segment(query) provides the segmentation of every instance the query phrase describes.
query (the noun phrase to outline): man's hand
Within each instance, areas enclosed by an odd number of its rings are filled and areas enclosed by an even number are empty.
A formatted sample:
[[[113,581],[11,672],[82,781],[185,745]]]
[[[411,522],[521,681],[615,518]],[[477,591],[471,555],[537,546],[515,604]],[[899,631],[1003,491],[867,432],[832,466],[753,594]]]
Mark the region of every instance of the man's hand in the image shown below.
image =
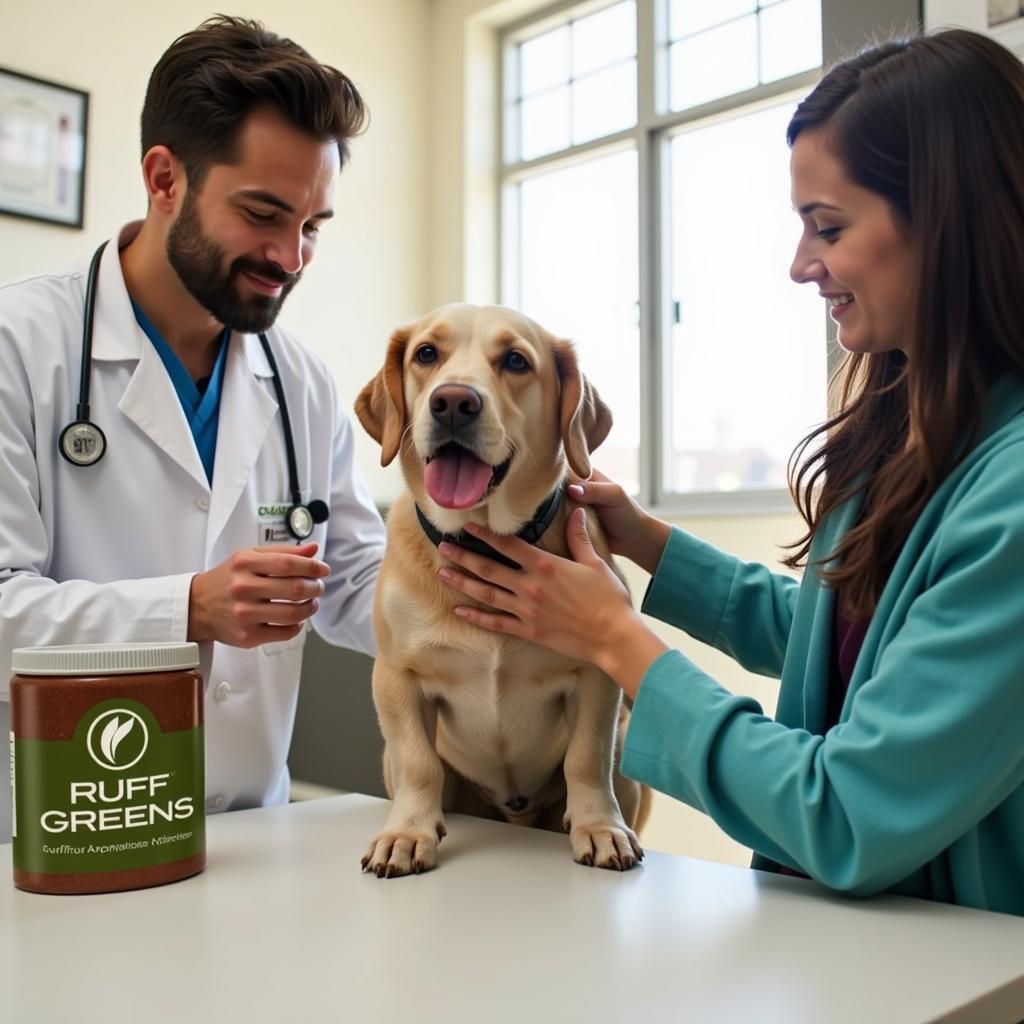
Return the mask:
[[[212,570],[195,575],[191,583],[187,640],[199,642],[213,640],[236,647],[249,648],[290,639],[301,631],[306,620],[317,611],[329,566],[313,557],[318,549],[315,542],[297,546],[287,545],[259,547],[240,550]]]

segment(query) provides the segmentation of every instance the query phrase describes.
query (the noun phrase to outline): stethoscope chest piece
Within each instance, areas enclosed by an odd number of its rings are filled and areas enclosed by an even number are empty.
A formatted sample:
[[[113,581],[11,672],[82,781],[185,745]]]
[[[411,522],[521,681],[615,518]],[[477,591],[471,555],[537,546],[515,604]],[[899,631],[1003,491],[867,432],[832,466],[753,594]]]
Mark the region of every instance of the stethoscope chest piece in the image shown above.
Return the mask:
[[[288,528],[293,537],[300,541],[304,540],[312,534],[314,525],[312,516],[308,507],[302,504],[291,506],[288,512],[287,517]]]
[[[315,526],[327,520],[329,516],[328,506],[321,500],[313,500],[307,505],[300,502],[292,505],[286,516],[287,527],[292,537],[299,541],[305,541],[312,533]]]
[[[82,420],[77,420],[64,427],[59,438],[59,449],[63,457],[70,463],[77,466],[90,466],[101,460],[106,451],[107,443],[103,431],[93,422]]]

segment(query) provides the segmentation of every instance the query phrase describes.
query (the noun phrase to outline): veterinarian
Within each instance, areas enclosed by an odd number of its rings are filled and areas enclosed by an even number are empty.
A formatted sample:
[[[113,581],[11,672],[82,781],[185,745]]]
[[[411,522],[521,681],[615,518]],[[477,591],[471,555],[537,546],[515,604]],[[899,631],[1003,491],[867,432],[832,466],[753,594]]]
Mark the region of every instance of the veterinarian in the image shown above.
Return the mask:
[[[731,694],[675,649],[669,651],[633,610],[618,580],[592,550],[579,510],[568,521],[573,561],[543,554],[521,542],[474,530],[523,569],[518,572],[461,552],[459,565],[489,576],[485,585],[455,570],[450,583],[477,599],[493,584],[493,613],[462,608],[460,615],[485,628],[526,637],[598,664],[635,700],[621,769],[704,812],[736,840],[755,849],[754,867],[808,876],[833,889],[862,897],[883,891],[1024,915],[1024,103],[1024,65],[982,34],[950,31],[876,46],[833,68],[799,106],[790,124],[793,203],[804,226],[790,276],[815,287],[829,301],[846,357],[835,416],[801,443],[791,486],[807,529],[785,564],[805,568],[802,582],[738,560],[647,514],[616,485],[599,477],[569,491],[597,511],[613,550],[653,574],[642,610],[731,655],[748,670],[782,679],[775,721],[753,700]]]
[[[145,220],[125,226],[96,256],[91,270],[38,274],[0,287],[0,733],[8,735],[8,672],[14,647],[59,644],[198,640],[207,690],[205,712],[207,810],[216,811],[286,802],[289,788],[287,765],[307,625],[335,644],[372,652],[372,597],[384,543],[383,526],[354,462],[352,430],[325,365],[274,325],[282,303],[314,255],[351,137],[361,129],[367,112],[350,79],[254,22],[216,17],[173,43],[152,72],[142,113],[142,171],[149,202]],[[11,838],[10,787],[0,788],[0,843]],[[83,348],[92,353],[83,375]]]

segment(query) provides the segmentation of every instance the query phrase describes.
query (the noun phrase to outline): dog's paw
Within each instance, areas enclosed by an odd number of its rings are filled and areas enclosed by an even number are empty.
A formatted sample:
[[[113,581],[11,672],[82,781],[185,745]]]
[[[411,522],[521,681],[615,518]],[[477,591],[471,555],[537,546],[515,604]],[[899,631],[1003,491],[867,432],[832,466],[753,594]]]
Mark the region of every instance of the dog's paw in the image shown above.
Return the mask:
[[[364,872],[373,872],[379,878],[389,878],[421,873],[436,867],[439,842],[447,834],[443,823],[437,823],[435,834],[413,831],[383,831],[373,838],[361,860],[361,867]]]
[[[635,833],[620,820],[614,821],[600,821],[570,826],[570,841],[574,859],[580,864],[621,871],[628,870],[644,859],[644,852]]]

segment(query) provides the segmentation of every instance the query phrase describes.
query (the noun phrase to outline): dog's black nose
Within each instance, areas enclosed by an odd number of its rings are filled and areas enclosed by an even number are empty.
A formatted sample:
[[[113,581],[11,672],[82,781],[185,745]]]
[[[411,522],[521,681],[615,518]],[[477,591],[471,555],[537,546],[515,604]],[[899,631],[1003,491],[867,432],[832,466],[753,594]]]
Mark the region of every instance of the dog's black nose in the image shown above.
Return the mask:
[[[529,799],[523,796],[516,796],[506,801],[505,805],[512,813],[518,813],[526,809],[529,803]]]
[[[472,388],[464,385],[446,384],[436,388],[430,396],[430,408],[432,416],[439,424],[454,429],[464,426],[478,416],[482,409],[483,401],[479,393]]]

